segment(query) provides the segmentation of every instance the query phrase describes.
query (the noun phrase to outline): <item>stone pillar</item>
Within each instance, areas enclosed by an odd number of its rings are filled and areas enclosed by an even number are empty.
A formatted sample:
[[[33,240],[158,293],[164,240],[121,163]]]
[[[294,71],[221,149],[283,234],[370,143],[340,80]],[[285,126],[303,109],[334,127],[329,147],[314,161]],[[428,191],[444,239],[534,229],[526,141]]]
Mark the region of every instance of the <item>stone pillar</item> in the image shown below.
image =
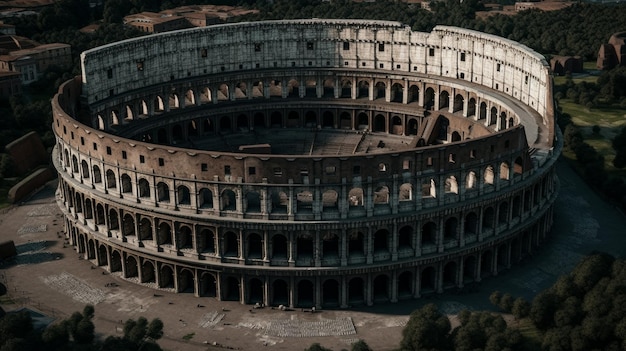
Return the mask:
[[[459,267],[457,277],[457,285],[459,288],[463,288],[464,286],[464,261],[462,257],[460,258],[459,259]]]
[[[417,268],[415,272],[416,272],[415,276],[414,289],[415,289],[414,294],[414,298],[420,298],[421,296],[420,292],[421,290],[421,273],[419,268]]]
[[[270,245],[269,234],[267,230],[263,230],[263,259],[264,265],[268,266],[270,263]]]
[[[347,278],[344,274],[341,277],[341,283],[340,302],[340,308],[344,308],[344,309],[348,307],[347,300]]]
[[[441,262],[438,265],[436,275],[436,292],[439,293],[443,293],[443,282],[444,264],[445,263]]]
[[[292,274],[289,278],[289,294],[288,299],[289,299],[288,303],[290,308],[295,308],[296,290],[295,279],[293,275]]]
[[[366,305],[368,306],[372,306],[373,304],[373,297],[372,278],[371,273],[368,273],[366,277],[366,290],[365,295]]]
[[[479,252],[477,256],[477,261],[475,269],[475,280],[476,282],[480,282],[481,280],[481,270],[482,254],[484,253],[480,252]]]
[[[246,292],[246,286],[245,275],[242,275],[240,278],[239,286],[240,292],[239,290],[240,296],[240,304],[246,304],[247,299]]]
[[[293,231],[289,231],[288,234],[288,263],[290,267],[294,267],[295,265],[295,260],[294,255],[295,251],[295,243],[296,237],[295,239]]]
[[[243,230],[241,229],[239,229],[238,234],[238,258],[241,260],[245,258],[244,251],[244,241]]]
[[[347,239],[347,231],[345,228],[341,229],[341,233],[340,256],[341,266],[347,266],[348,259],[348,255],[347,244],[348,246]]]
[[[321,286],[322,284],[321,279],[318,275],[314,280],[315,287],[314,300],[314,304],[316,309],[321,310],[322,306],[322,291]]]
[[[389,300],[393,303],[399,302],[398,301],[398,282],[397,271],[394,270],[391,275],[392,275],[391,284],[391,295],[390,293],[391,299]]]
[[[315,267],[319,267],[321,266],[321,262],[322,256],[323,255],[322,250],[320,236],[320,230],[316,228],[314,235],[315,235],[314,240],[314,248],[313,252],[314,258],[314,265]]]
[[[373,263],[373,246],[372,229],[369,225],[367,228],[366,245],[366,263],[369,264]]]
[[[444,250],[444,226],[443,217],[440,217],[438,221],[437,227],[436,242],[437,248],[437,252],[442,253]]]
[[[391,242],[391,257],[392,261],[397,261],[398,257],[398,226],[396,222],[394,221],[392,225]]]

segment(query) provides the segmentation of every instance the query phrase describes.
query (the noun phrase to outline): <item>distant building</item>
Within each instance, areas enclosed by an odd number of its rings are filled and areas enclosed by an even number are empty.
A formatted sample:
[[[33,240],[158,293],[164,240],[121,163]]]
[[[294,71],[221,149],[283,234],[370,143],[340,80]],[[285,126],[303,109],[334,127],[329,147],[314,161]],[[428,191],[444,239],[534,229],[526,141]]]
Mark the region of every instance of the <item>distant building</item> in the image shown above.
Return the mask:
[[[15,95],[21,94],[21,85],[20,72],[0,71],[0,97],[9,97]]]
[[[146,12],[135,14],[124,17],[124,24],[134,27],[141,31],[149,33],[157,33],[187,28],[191,28],[191,25],[187,19],[181,16],[175,15],[169,15],[160,13]]]
[[[581,73],[583,70],[583,61],[581,57],[577,56],[553,56],[550,61],[550,65],[552,70],[555,75],[563,75],[567,73]]]
[[[39,79],[40,75],[44,72],[51,66],[58,66],[64,68],[70,67],[72,63],[71,54],[71,46],[63,43],[40,44],[32,40],[22,37],[11,35],[0,35],[0,71],[7,72],[17,72],[19,73],[22,84],[29,84]]]
[[[124,17],[124,24],[135,27],[141,31],[149,33],[157,33],[193,27],[203,27],[216,24],[223,23],[229,18],[258,12],[258,10],[249,10],[241,7],[208,5],[190,5],[162,11],[158,13],[150,12],[144,12]]]
[[[545,11],[553,11],[562,9],[571,6],[574,2],[556,1],[527,1],[523,2],[515,2],[515,12],[517,12],[534,9]]]
[[[598,69],[606,70],[611,69],[617,66],[626,66],[626,32],[619,32],[612,35],[609,40],[608,44],[602,44],[598,52],[597,65]]]
[[[14,35],[16,34],[15,30],[15,26],[3,23],[4,22],[0,21],[0,34],[10,35]]]

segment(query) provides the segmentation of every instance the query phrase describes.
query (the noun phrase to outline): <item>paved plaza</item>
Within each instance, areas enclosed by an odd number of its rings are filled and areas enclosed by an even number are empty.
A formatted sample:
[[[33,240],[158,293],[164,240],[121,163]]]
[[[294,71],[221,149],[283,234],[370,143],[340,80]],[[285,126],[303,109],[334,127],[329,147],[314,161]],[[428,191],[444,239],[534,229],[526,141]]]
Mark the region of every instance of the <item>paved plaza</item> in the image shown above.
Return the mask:
[[[462,293],[447,293],[433,297],[390,304],[344,310],[307,312],[300,309],[284,310],[269,307],[258,309],[235,302],[221,302],[211,298],[197,298],[190,294],[176,294],[169,290],[159,289],[121,278],[120,274],[111,274],[85,260],[66,243],[63,231],[63,219],[55,203],[53,182],[27,201],[0,214],[0,241],[14,240],[19,256],[12,262],[1,267],[0,281],[7,286],[9,298],[2,307],[6,310],[28,307],[58,320],[68,317],[88,304],[95,305],[96,331],[103,335],[120,334],[124,320],[141,316],[151,319],[157,317],[163,319],[165,335],[159,344],[167,350],[199,350],[228,349],[249,350],[263,346],[273,350],[299,350],[317,342],[334,350],[349,349],[351,343],[363,338],[374,350],[390,350],[397,347],[410,312],[426,303],[436,302],[445,313],[454,314],[464,308],[494,310],[487,298],[494,289],[531,299],[539,291],[552,284],[558,276],[571,270],[580,258],[594,250],[604,251],[622,257],[626,251],[625,220],[623,215],[597,197],[563,161],[558,162],[561,191],[556,205],[555,228],[548,243],[521,264]]]

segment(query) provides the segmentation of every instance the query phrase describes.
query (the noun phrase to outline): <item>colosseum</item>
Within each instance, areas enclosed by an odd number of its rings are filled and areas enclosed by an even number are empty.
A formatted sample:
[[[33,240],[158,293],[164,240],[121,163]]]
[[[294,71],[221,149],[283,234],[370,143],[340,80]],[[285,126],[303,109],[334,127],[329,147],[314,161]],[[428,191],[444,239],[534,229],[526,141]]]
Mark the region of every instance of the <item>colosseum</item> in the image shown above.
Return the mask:
[[[545,59],[531,49],[510,40],[470,30],[438,25],[430,33],[413,31],[402,23],[385,21],[309,19],[228,24],[152,35],[118,42],[86,51],[81,55],[82,75],[63,84],[52,101],[56,142],[53,160],[60,177],[56,200],[64,213],[67,238],[81,256],[103,269],[149,287],[223,300],[295,307],[337,308],[395,302],[457,289],[495,275],[528,256],[545,241],[553,223],[553,205],[559,188],[554,166],[562,145],[554,121],[551,72]]]

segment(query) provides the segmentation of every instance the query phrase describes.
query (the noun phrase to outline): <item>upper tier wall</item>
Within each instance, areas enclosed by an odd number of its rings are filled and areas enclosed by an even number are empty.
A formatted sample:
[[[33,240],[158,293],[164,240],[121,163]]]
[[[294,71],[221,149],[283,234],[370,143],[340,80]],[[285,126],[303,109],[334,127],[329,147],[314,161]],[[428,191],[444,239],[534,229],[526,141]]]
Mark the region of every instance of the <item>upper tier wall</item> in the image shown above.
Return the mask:
[[[397,22],[356,20],[325,20],[311,19],[227,24],[165,33],[127,40],[85,51],[81,55],[83,95],[94,111],[109,99],[139,89],[169,81],[198,76],[215,75],[217,82],[223,75],[249,70],[307,68],[328,68],[389,71],[398,73],[440,76],[473,82],[511,96],[534,109],[542,116],[544,125],[552,129],[553,117],[552,91],[549,66],[543,57],[524,45],[502,38],[470,30],[444,26],[436,26],[431,33],[413,32],[409,27]]]

